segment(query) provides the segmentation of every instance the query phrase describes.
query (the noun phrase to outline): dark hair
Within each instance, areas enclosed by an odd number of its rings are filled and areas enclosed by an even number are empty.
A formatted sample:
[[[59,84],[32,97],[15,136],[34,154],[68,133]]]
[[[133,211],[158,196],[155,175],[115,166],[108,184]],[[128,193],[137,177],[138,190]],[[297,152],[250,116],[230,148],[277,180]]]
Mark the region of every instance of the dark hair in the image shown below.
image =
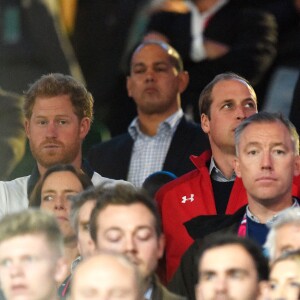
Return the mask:
[[[219,247],[223,246],[232,245],[238,245],[242,247],[251,257],[255,265],[258,277],[258,281],[268,280],[269,274],[269,266],[267,258],[263,254],[261,247],[256,243],[252,240],[246,237],[239,237],[235,235],[231,234],[212,234],[203,239],[203,243],[200,248],[198,254],[197,262],[197,266],[200,265],[202,257],[206,251]]]
[[[30,197],[29,206],[32,207],[40,207],[41,203],[41,193],[44,183],[48,176],[52,174],[53,173],[67,171],[72,173],[78,178],[82,185],[83,189],[85,189],[88,187],[93,185],[91,180],[82,170],[78,169],[77,169],[72,165],[68,164],[60,164],[52,166],[48,169],[47,170],[44,175],[40,178],[33,191]]]
[[[78,236],[79,223],[78,225],[78,217],[80,209],[85,203],[92,200],[96,201],[98,195],[97,190],[98,189],[93,186],[89,187],[78,194],[70,197],[71,204],[70,221],[72,226]]]
[[[257,101],[255,92],[251,85],[250,84],[246,79],[242,77],[237,74],[230,72],[225,72],[227,73],[222,73],[214,77],[214,79],[209,83],[205,86],[200,95],[199,100],[199,107],[200,115],[203,114],[207,115],[210,120],[210,110],[213,99],[212,98],[212,91],[214,87],[218,82],[222,81],[231,80],[235,80],[240,81],[246,84],[251,91],[252,91],[255,96],[255,100]]]
[[[145,179],[142,185],[142,188],[146,190],[152,199],[153,198],[154,198],[157,191],[165,184],[177,178],[178,177],[174,174],[170,172],[166,171],[159,171],[151,174]]]
[[[168,44],[164,42],[155,40],[148,40],[150,41],[145,41],[140,44],[136,47],[132,53],[130,61],[130,65],[131,65],[133,56],[137,53],[143,48],[149,45],[157,45],[167,53],[170,59],[171,64],[175,67],[178,72],[180,72],[184,71],[183,62],[181,57],[177,50]]]
[[[113,186],[108,186],[104,185],[96,186],[94,190],[95,194],[96,204],[95,208],[93,210],[90,221],[90,231],[92,239],[96,244],[97,240],[97,221],[102,210],[104,210],[107,206],[112,205],[122,205],[141,204],[145,206],[150,211],[154,218],[155,222],[155,228],[158,238],[161,234],[161,221],[160,216],[157,209],[156,204],[149,196],[146,192],[140,189],[137,189],[130,185],[121,183]]]
[[[86,89],[83,84],[77,81],[72,77],[68,75],[64,75],[59,73],[51,73],[53,74],[44,75],[39,79],[31,85],[26,93],[25,91],[24,114],[27,119],[30,119],[31,117],[34,104],[37,97],[52,97],[62,95],[69,95],[74,109],[74,112],[78,117],[81,121],[84,117],[88,117],[92,122],[93,118],[93,103],[94,101],[92,96]]]
[[[290,121],[281,114],[279,113],[273,113],[261,111],[243,120],[239,126],[235,129],[235,137],[236,155],[238,155],[238,146],[240,141],[240,137],[242,133],[248,125],[255,123],[257,124],[262,123],[274,123],[279,122],[283,124],[287,129],[289,131],[291,140],[294,146],[294,150],[295,154],[299,154],[299,136],[295,127]]]

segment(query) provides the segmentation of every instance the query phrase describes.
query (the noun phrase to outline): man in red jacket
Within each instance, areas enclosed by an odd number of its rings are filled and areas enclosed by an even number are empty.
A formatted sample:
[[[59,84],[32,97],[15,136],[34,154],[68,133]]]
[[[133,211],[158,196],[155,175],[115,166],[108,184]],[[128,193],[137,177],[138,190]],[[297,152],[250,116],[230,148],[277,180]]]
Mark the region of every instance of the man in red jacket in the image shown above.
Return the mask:
[[[203,90],[200,96],[199,105],[202,129],[208,136],[212,152],[206,151],[197,157],[192,155],[191,159],[197,168],[164,186],[159,190],[156,196],[162,218],[163,229],[166,237],[166,270],[167,280],[170,280],[180,261],[181,256],[193,241],[186,231],[184,223],[198,215],[231,214],[247,203],[246,192],[240,179],[236,178],[233,168],[233,162],[235,155],[234,130],[244,119],[257,112],[257,100],[255,92],[247,80],[233,73],[224,73],[216,76]]]

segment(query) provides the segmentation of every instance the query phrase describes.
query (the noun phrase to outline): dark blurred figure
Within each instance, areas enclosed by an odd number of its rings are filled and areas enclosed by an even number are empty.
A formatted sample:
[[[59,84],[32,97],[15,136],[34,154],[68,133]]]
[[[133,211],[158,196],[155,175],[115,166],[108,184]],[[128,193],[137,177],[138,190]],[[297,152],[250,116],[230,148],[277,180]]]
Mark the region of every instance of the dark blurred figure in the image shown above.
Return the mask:
[[[254,87],[260,82],[273,61],[276,53],[277,29],[275,18],[270,14],[244,5],[243,1],[235,0],[224,1],[194,0],[192,1],[183,1],[182,5],[186,8],[181,11],[165,11],[155,12],[152,16],[146,32],[145,39],[158,39],[169,43],[178,50],[182,57],[186,68],[190,75],[190,84],[183,96],[183,104],[186,111],[192,110],[195,120],[199,120],[197,105],[200,92],[217,74],[230,71],[247,78]]]
[[[45,1],[35,0],[28,1],[14,0],[2,0],[0,4],[0,81],[1,85],[4,89],[20,93],[27,89],[29,84],[32,83],[42,75],[47,73],[58,72],[65,74],[69,74],[81,81],[83,80],[79,67],[76,60],[70,43],[65,33],[61,28],[57,10],[52,9],[47,5]],[[52,8],[55,8],[55,1],[51,1]]]
[[[153,199],[154,199],[156,192],[165,184],[177,178],[178,177],[174,174],[170,172],[166,171],[158,171],[148,176],[143,183],[142,186],[148,193]]]
[[[255,8],[262,9],[274,15],[278,28],[278,53],[271,67],[264,78],[256,88],[257,95],[264,110],[275,112],[281,112],[287,117],[289,116],[293,96],[293,92],[296,83],[300,68],[300,0],[267,0],[263,1],[255,0],[244,0],[245,4]]]
[[[78,0],[77,7],[77,12],[72,40],[74,49],[80,64],[87,83],[88,88],[94,96],[95,102],[95,113],[96,119],[100,120],[108,125],[112,135],[119,133],[124,132],[135,114],[135,107],[131,100],[127,97],[126,86],[126,80],[120,69],[121,59],[126,46],[128,34],[136,12],[150,0],[118,0],[110,1],[88,0]]]
[[[294,92],[293,97],[291,109],[289,117],[291,122],[293,123],[296,128],[298,133],[300,132],[300,75],[299,75]]]
[[[17,164],[22,158],[24,154],[25,150],[26,137],[23,125],[23,115],[22,110],[23,102],[23,98],[19,95],[13,93],[9,93],[5,91],[0,88],[0,157],[0,180],[4,180],[8,178],[9,174],[10,174]]]

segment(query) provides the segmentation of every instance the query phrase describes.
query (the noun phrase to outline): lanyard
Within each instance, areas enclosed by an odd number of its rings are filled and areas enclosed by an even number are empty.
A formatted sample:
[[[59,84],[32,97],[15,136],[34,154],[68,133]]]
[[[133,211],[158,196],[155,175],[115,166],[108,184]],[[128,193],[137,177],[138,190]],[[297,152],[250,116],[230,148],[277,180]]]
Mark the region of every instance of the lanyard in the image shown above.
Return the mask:
[[[247,234],[247,218],[246,213],[245,213],[238,229],[238,236],[243,237],[245,237]]]

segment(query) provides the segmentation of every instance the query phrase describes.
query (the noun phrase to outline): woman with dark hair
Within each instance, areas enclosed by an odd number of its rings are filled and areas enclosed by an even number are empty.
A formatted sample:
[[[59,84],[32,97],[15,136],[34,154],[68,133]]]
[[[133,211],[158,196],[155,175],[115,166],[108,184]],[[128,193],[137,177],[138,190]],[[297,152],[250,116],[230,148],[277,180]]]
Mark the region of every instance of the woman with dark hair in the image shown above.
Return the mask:
[[[77,169],[71,165],[67,164],[60,164],[49,168],[36,185],[30,198],[29,205],[31,207],[39,207],[44,210],[51,211],[56,217],[64,237],[64,241],[65,257],[69,266],[71,266],[69,270],[69,274],[66,274],[66,278],[71,274],[72,266],[79,256],[77,245],[77,238],[75,232],[70,223],[70,212],[71,206],[70,197],[77,194],[93,184],[92,183],[88,176],[81,170]]]

